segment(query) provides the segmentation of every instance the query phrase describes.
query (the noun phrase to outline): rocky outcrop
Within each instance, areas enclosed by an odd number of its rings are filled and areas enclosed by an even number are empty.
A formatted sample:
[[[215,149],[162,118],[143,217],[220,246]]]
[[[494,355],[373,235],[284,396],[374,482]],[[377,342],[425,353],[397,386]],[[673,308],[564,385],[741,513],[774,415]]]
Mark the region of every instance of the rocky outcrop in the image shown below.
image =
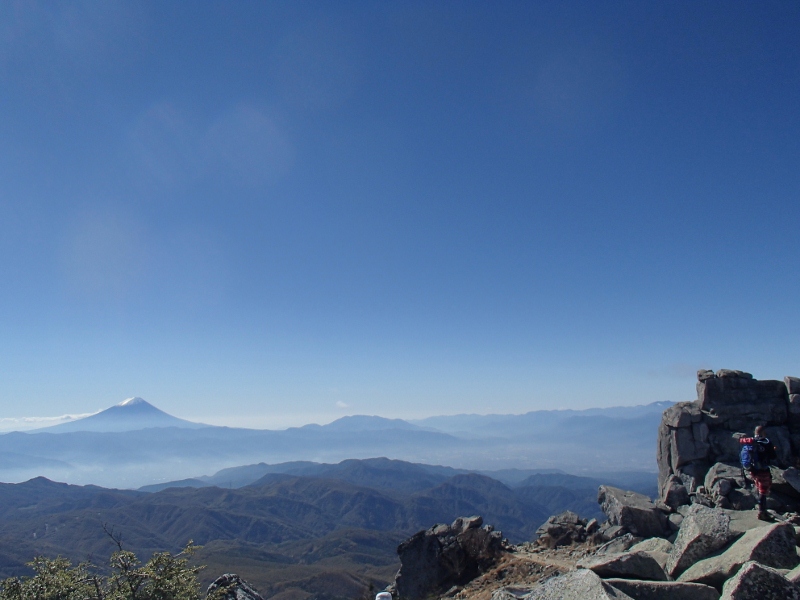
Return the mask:
[[[697,401],[679,403],[665,411],[659,430],[657,448],[657,458],[659,469],[659,487],[662,500],[671,506],[678,502],[675,497],[696,493],[704,483],[710,468],[717,463],[738,464],[738,437],[743,434],[751,434],[757,424],[766,425],[769,438],[778,448],[779,464],[785,467],[790,466],[792,455],[800,453],[800,379],[788,376],[784,381],[770,380],[757,381],[750,373],[725,369],[715,372],[704,370],[698,372]]]
[[[737,574],[726,582],[722,591],[721,600],[800,600],[800,588],[784,577],[777,571],[769,567],[763,566],[755,562],[748,562],[739,570]]]
[[[551,548],[583,542],[598,530],[598,524],[596,520],[581,519],[577,514],[571,511],[566,511],[560,514],[552,516],[541,526],[536,531],[538,544]]]
[[[399,545],[397,550],[401,563],[392,589],[401,600],[419,600],[443,593],[452,587],[465,584],[493,566],[506,550],[500,532],[496,531],[489,525],[483,525],[481,517],[458,518],[450,525],[441,524],[419,532]]]
[[[238,575],[234,574],[225,574],[212,582],[207,589],[207,598],[215,600],[265,600],[251,586]]]

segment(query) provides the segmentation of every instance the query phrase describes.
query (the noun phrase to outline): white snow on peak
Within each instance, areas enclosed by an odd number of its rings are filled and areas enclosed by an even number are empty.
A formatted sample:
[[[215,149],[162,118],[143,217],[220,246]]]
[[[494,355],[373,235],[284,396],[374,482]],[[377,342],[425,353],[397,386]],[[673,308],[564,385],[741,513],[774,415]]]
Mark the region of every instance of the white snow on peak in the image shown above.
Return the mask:
[[[143,403],[145,402],[142,398],[138,397],[131,397],[118,404],[118,406],[128,406]]]

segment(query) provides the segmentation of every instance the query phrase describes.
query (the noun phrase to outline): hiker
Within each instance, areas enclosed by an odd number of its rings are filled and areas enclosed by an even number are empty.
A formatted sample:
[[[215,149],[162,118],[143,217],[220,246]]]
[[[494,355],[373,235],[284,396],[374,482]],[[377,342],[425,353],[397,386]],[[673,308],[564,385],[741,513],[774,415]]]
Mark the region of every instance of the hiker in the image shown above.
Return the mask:
[[[748,471],[755,484],[758,495],[758,518],[762,520],[772,520],[767,510],[767,499],[771,488],[772,480],[769,463],[777,457],[775,448],[765,435],[764,427],[760,425],[755,428],[754,437],[744,437],[740,438],[741,449],[740,458],[743,474],[747,486],[747,481],[744,471]]]

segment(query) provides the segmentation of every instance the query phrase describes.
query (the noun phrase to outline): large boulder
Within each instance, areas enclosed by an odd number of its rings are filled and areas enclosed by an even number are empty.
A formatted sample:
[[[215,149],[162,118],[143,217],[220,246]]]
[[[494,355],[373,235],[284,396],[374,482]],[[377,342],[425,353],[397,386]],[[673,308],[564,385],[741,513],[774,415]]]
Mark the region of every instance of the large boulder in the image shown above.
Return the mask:
[[[580,569],[547,580],[535,587],[527,597],[528,600],[634,600],[630,596],[605,583],[600,577],[590,570]]]
[[[672,509],[676,510],[679,506],[689,504],[690,500],[689,492],[686,488],[684,483],[681,478],[676,475],[670,475],[662,487],[661,500]]]
[[[645,552],[656,560],[662,569],[666,569],[666,565],[671,551],[674,545],[667,540],[662,538],[651,538],[636,544],[630,548],[630,552]]]
[[[645,537],[664,536],[669,529],[666,523],[666,517],[647,496],[635,492],[623,490],[616,487],[601,485],[598,492],[598,501],[610,524],[620,526],[636,536]]]
[[[672,577],[676,577],[697,561],[728,544],[737,536],[730,531],[730,518],[723,509],[705,507],[698,505],[693,505],[684,519],[670,553],[666,568],[668,574]]]
[[[605,580],[605,583],[637,600],[719,600],[719,593],[715,588],[701,584],[658,581],[643,581],[611,578]]]
[[[505,552],[501,533],[488,526],[483,526],[481,517],[457,518],[452,525],[437,525],[427,530],[421,531],[400,544],[397,550],[401,563],[393,586],[401,600],[419,600],[443,593],[453,586],[465,584],[492,567]]]
[[[710,468],[705,477],[704,484],[707,490],[719,493],[720,488],[726,485],[722,482],[727,482],[728,491],[734,488],[739,488],[743,487],[745,483],[742,474],[741,464],[730,462],[729,463],[717,462]]]
[[[634,545],[629,550],[633,552],[637,551],[652,552],[661,552],[669,554],[673,548],[673,544],[665,538],[651,538],[650,539],[644,540]]]
[[[558,515],[550,516],[544,524],[537,529],[537,543],[544,546],[551,548],[578,543],[585,541],[587,534],[587,519],[582,519],[575,513],[570,511],[566,511]]]
[[[723,585],[721,600],[800,600],[800,588],[773,569],[754,562],[748,562],[730,579]]]
[[[588,557],[579,561],[576,566],[580,569],[587,569],[592,571],[603,578],[620,578],[646,580],[664,581],[668,579],[662,567],[656,559],[647,552],[630,552],[601,556]]]
[[[779,523],[767,527],[750,530],[723,552],[695,563],[680,575],[677,581],[701,583],[719,588],[748,561],[754,561],[766,566],[790,570],[798,564],[794,527],[787,523]]]
[[[794,467],[784,470],[778,468],[773,466],[771,469],[772,480],[771,493],[776,499],[780,497],[786,502],[793,503],[800,499],[800,493],[792,482],[797,483],[798,472]]]
[[[212,582],[207,589],[207,598],[217,600],[264,600],[262,596],[256,591],[244,580],[239,575],[230,573],[223,575]]]

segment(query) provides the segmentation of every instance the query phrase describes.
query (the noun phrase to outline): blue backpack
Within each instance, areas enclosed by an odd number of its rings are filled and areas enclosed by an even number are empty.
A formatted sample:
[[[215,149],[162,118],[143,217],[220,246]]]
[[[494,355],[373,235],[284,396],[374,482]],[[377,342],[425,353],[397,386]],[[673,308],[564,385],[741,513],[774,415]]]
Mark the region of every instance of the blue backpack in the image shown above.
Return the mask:
[[[756,471],[769,469],[769,460],[774,457],[774,449],[767,438],[744,437],[739,440],[741,445],[740,454],[740,461],[743,469],[750,471]]]

